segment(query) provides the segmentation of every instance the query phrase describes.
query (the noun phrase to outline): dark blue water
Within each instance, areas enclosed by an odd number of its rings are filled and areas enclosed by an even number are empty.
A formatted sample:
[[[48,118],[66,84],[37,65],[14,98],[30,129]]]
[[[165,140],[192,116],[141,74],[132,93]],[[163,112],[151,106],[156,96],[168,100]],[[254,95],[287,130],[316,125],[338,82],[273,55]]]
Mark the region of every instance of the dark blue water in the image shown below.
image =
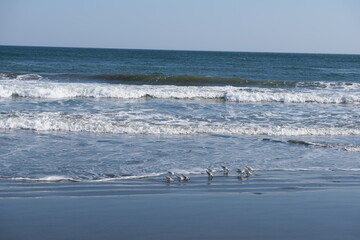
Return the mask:
[[[47,180],[72,179],[84,181],[155,176],[170,170],[186,173],[202,173],[206,167],[219,168],[222,163],[233,169],[247,165],[251,165],[258,170],[333,170],[356,171],[360,168],[360,55],[291,54],[222,52],[169,51],[27,47],[0,47],[0,179],[43,179]]]
[[[292,81],[305,81],[360,82],[360,55],[303,54],[269,53],[217,52],[173,51],[103,49],[29,47],[10,47],[0,46],[0,72],[15,73],[31,73],[48,75],[59,74],[98,75],[102,74],[109,75],[120,75],[124,74],[139,75],[151,75],[174,76],[184,75],[197,76],[207,76],[221,78],[239,78],[251,80]],[[223,84],[218,80],[219,85]]]

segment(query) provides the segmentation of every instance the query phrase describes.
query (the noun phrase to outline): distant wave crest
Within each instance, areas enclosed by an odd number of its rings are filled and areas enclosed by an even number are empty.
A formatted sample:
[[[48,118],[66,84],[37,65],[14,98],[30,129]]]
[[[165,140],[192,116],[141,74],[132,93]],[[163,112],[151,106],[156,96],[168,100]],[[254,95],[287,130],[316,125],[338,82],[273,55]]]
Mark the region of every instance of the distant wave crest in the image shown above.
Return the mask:
[[[0,73],[0,80],[40,80],[44,79],[44,77],[40,75],[36,74],[32,74],[18,73]]]
[[[242,78],[236,77],[232,78],[228,78],[208,76],[190,75],[174,75],[174,76],[158,74],[108,74],[89,75],[83,74],[63,74],[55,76],[57,77],[67,79],[89,79],[103,81],[114,84],[152,85],[164,85],[187,86],[255,86],[274,87],[278,87],[295,86],[296,82],[283,81],[261,80],[253,80]]]
[[[0,98],[24,97],[29,98],[55,99],[72,98],[104,98],[127,99],[155,98],[164,99],[222,99],[226,101],[244,103],[271,102],[290,103],[314,103],[329,104],[360,103],[360,99],[359,88],[352,86],[347,88],[336,85],[333,88],[328,82],[325,89],[300,89],[294,88],[290,89],[272,88],[246,87],[222,86],[184,86],[162,85],[158,86],[154,85],[135,85],[121,84],[115,85],[104,83],[71,83],[31,80],[4,80],[0,82]]]
[[[360,89],[360,83],[348,82],[303,81],[298,81],[264,80],[255,80],[238,77],[229,78],[225,77],[204,76],[198,75],[174,75],[152,74],[78,74],[74,73],[60,74],[50,74],[42,76],[38,74],[26,73],[0,72],[0,80],[19,80],[23,81],[30,80],[42,80],[46,79],[58,81],[75,82],[83,81],[84,82],[119,84],[138,85],[163,85],[186,86],[222,86],[253,87],[276,88],[338,88],[347,88],[351,89],[355,88]]]

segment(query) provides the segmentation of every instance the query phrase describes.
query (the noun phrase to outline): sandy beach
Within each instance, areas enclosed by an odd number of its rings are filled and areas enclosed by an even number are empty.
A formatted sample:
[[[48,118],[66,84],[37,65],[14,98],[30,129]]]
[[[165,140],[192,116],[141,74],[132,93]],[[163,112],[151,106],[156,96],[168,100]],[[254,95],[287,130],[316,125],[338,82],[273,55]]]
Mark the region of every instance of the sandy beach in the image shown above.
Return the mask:
[[[210,182],[205,175],[192,176],[189,182],[167,184],[162,177],[144,179],[109,182],[83,183],[64,182],[58,183],[9,181],[2,182],[0,194],[0,225],[1,239],[11,240],[30,239],[358,239],[360,232],[358,225],[360,221],[360,205],[358,201],[360,194],[359,182],[360,176],[357,172],[313,172],[265,171],[260,172],[248,179],[238,179],[236,175],[224,176],[217,176]]]

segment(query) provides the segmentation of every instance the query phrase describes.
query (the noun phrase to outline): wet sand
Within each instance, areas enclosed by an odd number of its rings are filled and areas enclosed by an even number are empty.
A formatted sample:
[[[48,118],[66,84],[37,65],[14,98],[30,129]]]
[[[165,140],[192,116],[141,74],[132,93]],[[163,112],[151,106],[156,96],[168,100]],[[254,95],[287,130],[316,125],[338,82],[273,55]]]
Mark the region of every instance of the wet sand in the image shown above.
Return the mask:
[[[236,175],[227,177],[217,176],[210,182],[205,175],[193,176],[188,183],[165,183],[162,177],[151,179],[145,179],[100,183],[74,183],[70,182],[56,183],[6,181],[0,182],[0,238],[5,240],[20,239],[328,239],[358,239],[360,235],[360,183],[360,174],[356,172],[302,172],[272,171],[270,172],[260,172],[248,179],[238,179]]]

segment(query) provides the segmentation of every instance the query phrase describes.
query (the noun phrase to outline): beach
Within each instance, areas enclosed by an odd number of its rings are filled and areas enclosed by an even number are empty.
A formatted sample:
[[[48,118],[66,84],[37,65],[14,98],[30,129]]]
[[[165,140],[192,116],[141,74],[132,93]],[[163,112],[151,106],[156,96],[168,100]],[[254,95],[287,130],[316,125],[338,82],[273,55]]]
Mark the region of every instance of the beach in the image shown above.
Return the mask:
[[[331,174],[319,172],[293,172],[274,171],[270,172],[258,172],[249,179],[239,179],[237,175],[223,176],[219,175],[210,180],[204,175],[195,176],[188,182],[180,182],[168,183],[160,177],[153,179],[129,180],[101,183],[75,183],[71,182],[55,183],[46,183],[10,182],[1,184],[0,209],[0,231],[3,239],[95,239],[242,239],[357,239],[360,233],[358,226],[360,218],[360,205],[358,201],[360,194],[359,184],[360,174],[352,172],[336,172]]]

